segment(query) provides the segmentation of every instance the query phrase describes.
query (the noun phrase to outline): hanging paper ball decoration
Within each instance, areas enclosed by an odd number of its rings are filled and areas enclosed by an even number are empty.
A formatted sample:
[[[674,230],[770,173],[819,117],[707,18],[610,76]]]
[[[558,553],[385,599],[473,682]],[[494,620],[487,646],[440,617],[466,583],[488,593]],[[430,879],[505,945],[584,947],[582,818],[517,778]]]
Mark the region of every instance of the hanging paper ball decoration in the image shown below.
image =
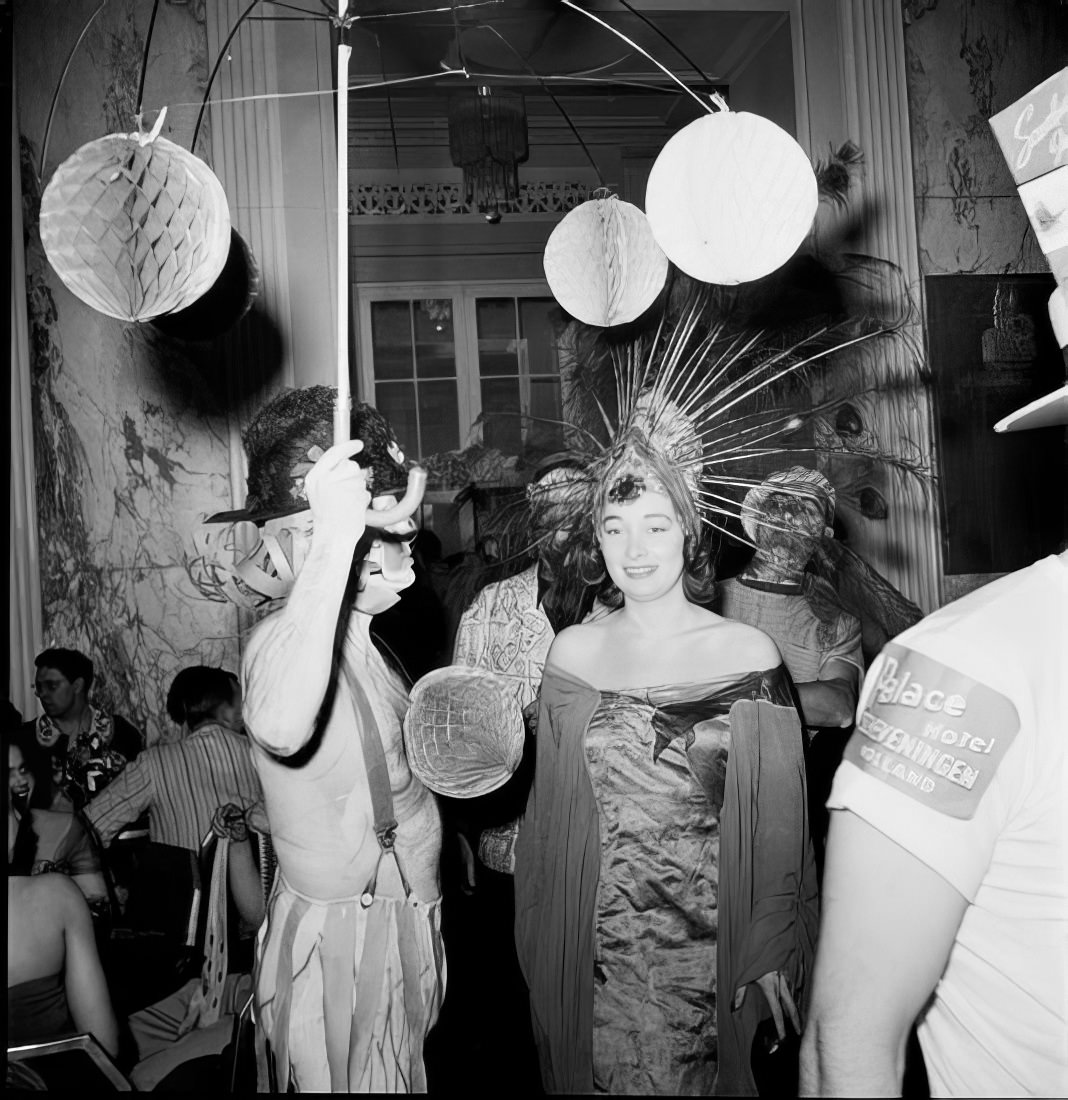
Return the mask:
[[[665,285],[668,271],[668,259],[656,241],[648,221],[638,207],[611,196],[589,200],[570,211],[554,229],[547,242],[543,260],[546,279],[557,302],[570,314],[586,324],[608,327],[633,321],[649,308]]]
[[[129,321],[143,321],[190,306],[215,283],[227,260],[231,242],[229,212],[221,182],[201,159],[165,138],[143,134],[112,134],[83,145],[56,170],[41,199],[40,234],[48,259],[64,284],[80,299],[101,313]]]
[[[819,203],[816,176],[808,156],[794,138],[770,120],[751,113],[729,111],[719,96],[720,109],[687,125],[667,142],[651,168],[646,195],[646,213],[656,240],[673,263],[690,276],[702,282],[731,285],[759,279],[778,269],[793,255],[810,230]]]

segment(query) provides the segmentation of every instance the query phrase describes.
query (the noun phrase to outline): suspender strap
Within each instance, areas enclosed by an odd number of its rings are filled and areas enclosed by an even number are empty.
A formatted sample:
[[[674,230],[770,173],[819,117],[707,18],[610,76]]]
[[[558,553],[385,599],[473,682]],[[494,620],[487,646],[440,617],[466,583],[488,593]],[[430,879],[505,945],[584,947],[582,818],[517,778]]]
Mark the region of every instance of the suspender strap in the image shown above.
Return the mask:
[[[376,718],[366,694],[349,668],[343,665],[345,678],[351,695],[356,714],[365,766],[371,798],[375,835],[381,850],[373,874],[361,898],[361,904],[365,909],[373,903],[377,885],[378,871],[384,855],[391,854],[396,862],[406,897],[410,897],[411,891],[395,848],[395,836],[398,823],[396,819],[386,759]]]

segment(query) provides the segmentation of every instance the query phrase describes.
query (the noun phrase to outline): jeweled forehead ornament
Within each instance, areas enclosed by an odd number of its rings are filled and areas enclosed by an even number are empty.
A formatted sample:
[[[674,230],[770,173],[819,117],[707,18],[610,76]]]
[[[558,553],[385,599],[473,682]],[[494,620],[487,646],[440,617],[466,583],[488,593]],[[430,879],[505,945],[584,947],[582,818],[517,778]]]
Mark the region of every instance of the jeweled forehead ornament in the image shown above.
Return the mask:
[[[628,503],[638,499],[645,491],[667,493],[667,488],[651,467],[641,461],[636,453],[628,452],[621,460],[621,464],[609,472],[609,482],[605,497],[607,502],[614,504]]]
[[[699,490],[699,479],[703,450],[692,421],[671,401],[662,402],[657,408],[647,396],[639,397],[606,473],[606,501],[618,504],[637,500],[646,490],[671,495],[662,471],[658,471],[653,456],[658,456],[665,471],[672,471],[678,476],[690,498],[696,502]]]

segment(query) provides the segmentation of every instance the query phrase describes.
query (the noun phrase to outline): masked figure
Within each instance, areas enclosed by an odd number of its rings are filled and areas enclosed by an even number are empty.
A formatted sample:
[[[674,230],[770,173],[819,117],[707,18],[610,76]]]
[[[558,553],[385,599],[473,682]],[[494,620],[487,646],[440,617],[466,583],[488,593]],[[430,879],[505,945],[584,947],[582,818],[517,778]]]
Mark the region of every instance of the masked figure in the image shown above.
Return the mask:
[[[245,510],[212,517],[213,521],[250,520],[262,526],[262,545],[244,573],[271,582],[274,595],[291,588],[284,606],[260,623],[250,637],[243,660],[244,717],[262,787],[279,872],[258,942],[255,1003],[260,1032],[266,1039],[279,1087],[308,1091],[426,1091],[422,1044],[440,1009],[446,972],[440,929],[440,818],[434,796],[410,773],[400,727],[407,703],[405,686],[370,641],[371,616],[393,605],[413,579],[408,542],[415,531],[411,519],[373,527],[395,504],[407,477],[402,453],[387,422],[369,405],[353,411],[351,443],[331,447],[334,391],[324,386],[284,393],[262,410],[244,437],[249,460],[249,493]]]

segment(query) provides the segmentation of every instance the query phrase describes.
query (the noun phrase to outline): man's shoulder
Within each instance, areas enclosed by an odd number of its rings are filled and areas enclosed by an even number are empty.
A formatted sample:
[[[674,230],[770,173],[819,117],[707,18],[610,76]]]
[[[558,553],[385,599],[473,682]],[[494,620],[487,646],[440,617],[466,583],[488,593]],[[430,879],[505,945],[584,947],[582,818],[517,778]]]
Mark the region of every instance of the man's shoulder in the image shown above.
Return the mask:
[[[34,717],[23,722],[18,728],[18,733],[19,737],[32,743],[36,741],[36,736],[39,719],[38,717]]]
[[[209,721],[198,726],[177,741],[169,743],[173,746],[183,746],[188,747],[197,745],[204,746],[218,745],[237,746],[247,746],[249,742],[244,735],[218,723]]]
[[[132,733],[139,737],[141,736],[139,728],[132,722],[121,714],[116,713],[112,713],[111,718],[117,732],[119,731]]]
[[[467,609],[469,613],[474,609],[481,611],[495,607],[503,601],[520,601],[524,594],[531,594],[530,606],[536,604],[537,582],[537,568],[533,566],[523,571],[506,578],[488,583],[478,591]]]

